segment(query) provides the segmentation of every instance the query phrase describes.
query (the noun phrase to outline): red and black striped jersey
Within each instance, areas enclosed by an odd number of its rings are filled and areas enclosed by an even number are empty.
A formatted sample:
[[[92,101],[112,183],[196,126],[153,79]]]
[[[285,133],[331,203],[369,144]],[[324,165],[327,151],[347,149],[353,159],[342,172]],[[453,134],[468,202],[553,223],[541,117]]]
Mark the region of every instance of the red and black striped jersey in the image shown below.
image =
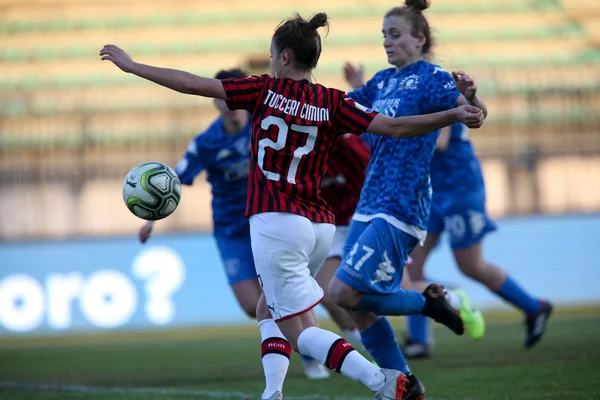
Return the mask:
[[[361,190],[365,180],[366,169],[368,165],[370,154],[368,145],[358,136],[348,134],[340,137],[333,145],[327,165],[327,170],[321,185],[321,197],[331,206],[337,226],[348,225],[359,201]]]
[[[326,171],[329,154],[335,140],[341,135],[347,133],[361,134],[365,132],[377,113],[365,108],[349,98],[340,90],[328,88],[305,80],[297,81],[285,78],[275,79],[268,75],[222,80],[227,97],[227,104],[230,109],[246,109],[252,114],[253,126],[246,216],[267,212],[287,212],[301,215],[316,223],[334,223],[334,217],[330,208],[320,195],[321,180]]]

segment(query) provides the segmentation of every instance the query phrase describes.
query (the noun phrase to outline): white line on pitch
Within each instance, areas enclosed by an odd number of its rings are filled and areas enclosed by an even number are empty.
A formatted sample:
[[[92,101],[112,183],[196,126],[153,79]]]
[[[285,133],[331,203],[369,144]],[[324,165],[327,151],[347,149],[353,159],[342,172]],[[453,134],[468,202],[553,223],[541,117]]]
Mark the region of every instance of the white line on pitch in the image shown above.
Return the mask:
[[[155,396],[162,396],[166,395],[177,396],[201,396],[207,398],[219,399],[228,398],[257,398],[259,395],[233,391],[226,391],[195,389],[168,388],[148,387],[109,387],[78,385],[70,385],[50,384],[23,382],[0,382],[0,388],[42,391],[97,393],[136,394],[145,394]],[[285,400],[316,400],[320,399],[343,400],[366,400],[371,399],[366,397],[336,397],[312,395],[306,396],[285,396]]]
[[[109,387],[67,384],[54,384],[6,381],[0,383],[0,389],[10,389],[40,391],[60,392],[101,393],[128,394],[145,394],[153,396],[201,396],[205,398],[220,399],[233,398],[246,399],[244,398],[258,399],[260,395],[244,393],[237,391],[227,391],[196,389],[170,388],[150,387]],[[286,395],[285,400],[371,400],[373,397],[356,397],[315,395],[297,396],[290,396]],[[428,397],[429,400],[453,400],[448,398],[432,398]]]

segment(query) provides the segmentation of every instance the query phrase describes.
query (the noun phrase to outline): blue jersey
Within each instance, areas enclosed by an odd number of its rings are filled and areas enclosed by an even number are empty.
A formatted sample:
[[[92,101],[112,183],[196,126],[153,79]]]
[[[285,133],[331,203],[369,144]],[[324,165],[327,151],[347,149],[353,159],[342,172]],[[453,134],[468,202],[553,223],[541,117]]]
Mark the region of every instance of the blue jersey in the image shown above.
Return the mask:
[[[195,177],[205,169],[207,173],[207,179],[212,188],[212,206],[215,234],[222,234],[226,236],[233,236],[241,234],[249,230],[249,224],[245,214],[250,156],[249,151],[252,126],[251,120],[238,134],[227,134],[224,130],[222,119],[218,118],[206,131],[196,136],[189,145],[183,157],[175,168],[182,184],[191,185]]]
[[[431,163],[431,183],[434,195],[434,202],[436,197],[455,196],[462,195],[482,188],[484,184],[483,176],[480,163],[476,156],[468,134],[468,128],[461,123],[455,123],[451,127],[449,144],[446,149],[435,151]]]
[[[424,237],[431,201],[431,188],[429,174],[429,165],[434,152],[439,131],[435,131],[424,135],[406,139],[396,139],[367,133],[371,149],[371,157],[366,178],[354,219],[364,222],[376,217],[383,218],[396,227],[420,239]],[[360,89],[349,93],[349,97],[390,117],[408,116],[443,111],[455,107],[459,93],[455,86],[452,76],[440,67],[424,61],[418,61],[398,71],[394,68],[380,71]]]
[[[468,128],[459,122],[451,126],[450,137],[447,148],[434,153],[431,164],[431,181],[433,189],[433,198],[427,230],[431,233],[440,234],[445,231],[449,234],[450,244],[453,249],[467,248],[481,241],[486,234],[495,230],[497,226],[488,215],[485,206],[486,195],[483,176],[480,165],[468,136]]]

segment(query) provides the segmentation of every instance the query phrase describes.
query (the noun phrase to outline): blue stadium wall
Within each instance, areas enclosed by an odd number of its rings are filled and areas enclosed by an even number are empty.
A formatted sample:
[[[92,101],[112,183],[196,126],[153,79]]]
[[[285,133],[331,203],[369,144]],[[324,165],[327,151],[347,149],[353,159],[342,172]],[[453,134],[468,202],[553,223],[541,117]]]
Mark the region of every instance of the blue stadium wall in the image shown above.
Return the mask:
[[[208,234],[175,234],[156,236],[146,245],[138,244],[136,236],[58,241],[0,243],[0,335],[47,334],[124,329],[145,329],[250,323],[249,319],[240,311],[228,286],[213,238]],[[505,269],[534,294],[552,299],[558,305],[589,303],[600,303],[600,215],[580,215],[575,216],[514,218],[499,220],[499,231],[489,236],[485,243],[484,251],[489,260]],[[445,240],[432,255],[427,268],[427,275],[442,283],[460,285],[471,293],[474,303],[483,308],[500,308],[507,307],[484,288],[459,274]],[[318,315],[325,316],[323,309],[318,309]]]

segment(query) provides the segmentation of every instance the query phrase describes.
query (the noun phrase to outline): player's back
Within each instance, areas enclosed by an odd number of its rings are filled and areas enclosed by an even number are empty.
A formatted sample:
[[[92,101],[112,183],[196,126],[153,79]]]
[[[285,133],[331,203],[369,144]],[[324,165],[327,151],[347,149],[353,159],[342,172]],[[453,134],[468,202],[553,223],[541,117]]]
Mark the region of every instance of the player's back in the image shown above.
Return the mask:
[[[431,183],[435,198],[439,195],[459,195],[481,187],[483,186],[483,176],[480,164],[469,137],[469,131],[467,127],[461,123],[455,123],[450,128],[450,137],[447,148],[443,150],[436,150],[433,156],[430,167]]]
[[[248,203],[246,212],[248,216],[263,212],[287,212],[301,215],[316,223],[335,223],[329,205],[320,197],[320,188],[330,150],[335,140],[342,134],[348,132],[358,133],[369,125],[375,114],[356,107],[353,101],[345,98],[344,92],[304,80],[298,81],[285,78],[275,79],[266,75],[222,82],[228,97],[227,104],[233,109],[245,108],[252,112],[253,120],[252,157],[255,162],[250,167]]]

